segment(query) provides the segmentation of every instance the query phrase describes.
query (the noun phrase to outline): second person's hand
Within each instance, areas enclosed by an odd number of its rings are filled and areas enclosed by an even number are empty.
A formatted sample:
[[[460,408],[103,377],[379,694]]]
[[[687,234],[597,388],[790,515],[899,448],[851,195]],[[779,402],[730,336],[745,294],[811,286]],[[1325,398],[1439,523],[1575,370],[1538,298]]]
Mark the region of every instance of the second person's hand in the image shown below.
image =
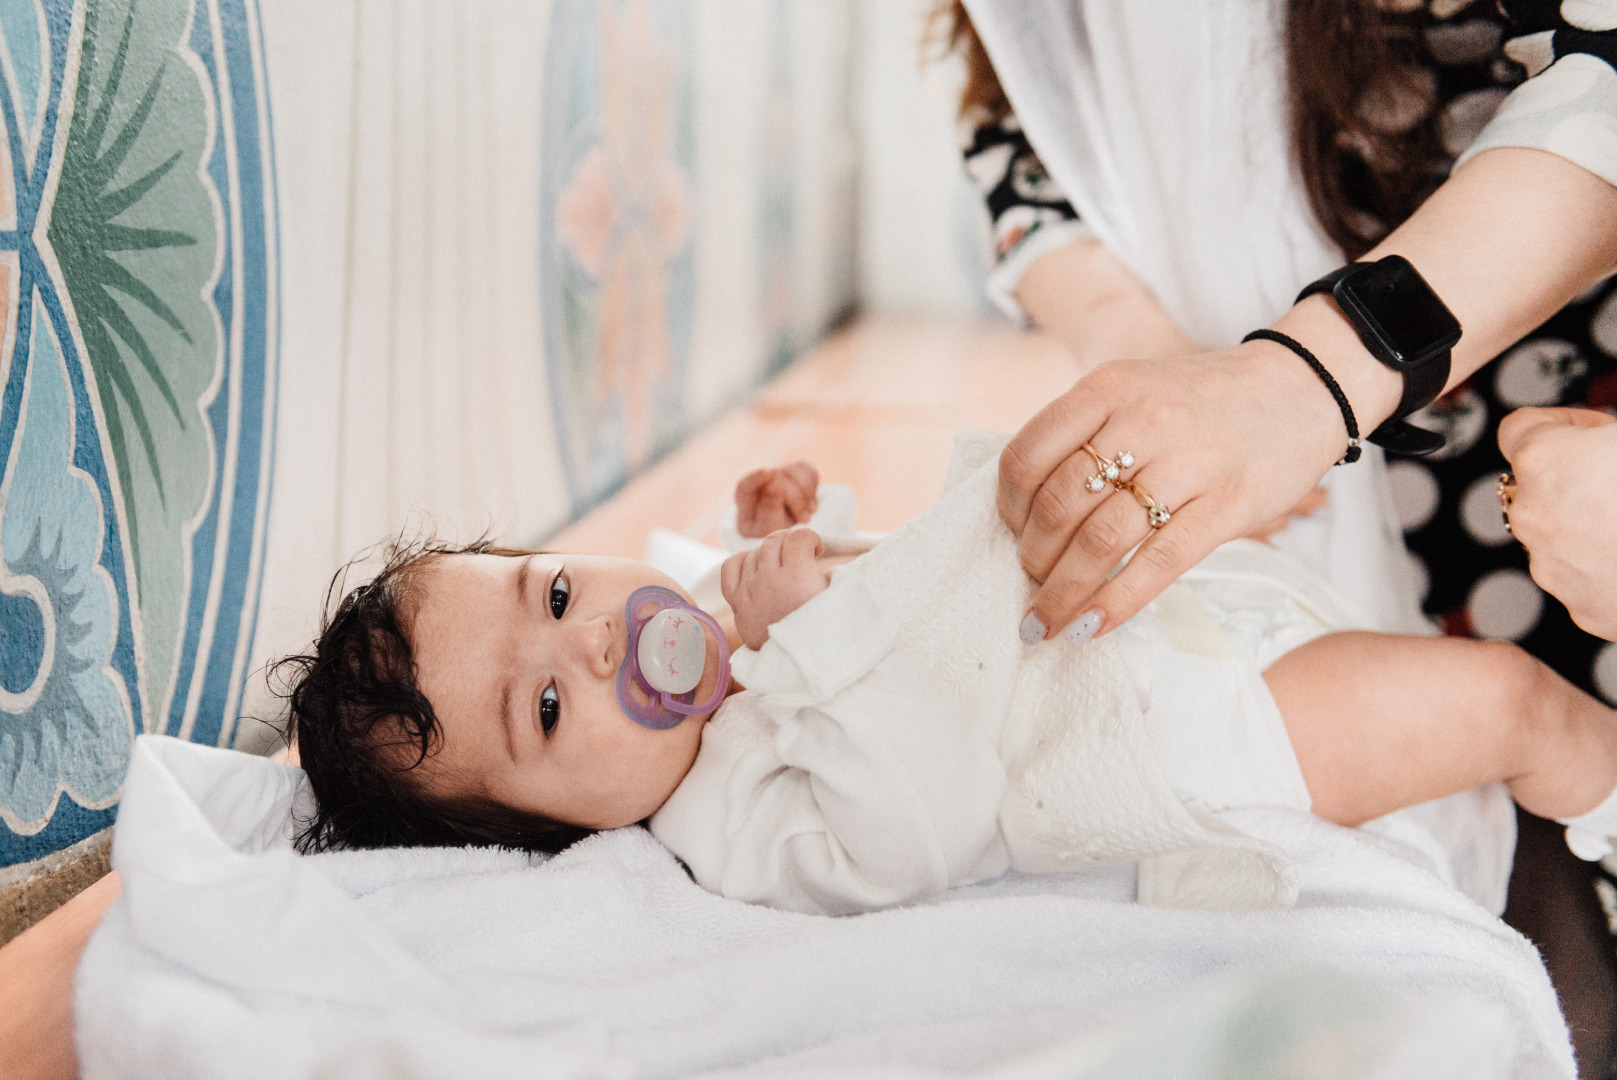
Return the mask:
[[[1507,516],[1514,534],[1530,552],[1530,572],[1539,585],[1562,601],[1579,626],[1597,636],[1617,640],[1617,419],[1595,410],[1571,408],[1523,408],[1506,416],[1499,427],[1499,445],[1514,471],[1517,488]]]
[[[1085,640],[1119,626],[1221,543],[1260,530],[1301,503],[1343,452],[1347,438],[1341,413],[1317,376],[1284,346],[1258,340],[1229,350],[1164,360],[1124,360],[1103,364],[1038,413],[1014,438],[1000,458],[1000,516],[1019,538],[1022,567],[1041,585],[1021,632],[1030,644],[1064,628],[1073,640]],[[1132,491],[1104,484],[1095,492],[1089,479],[1102,473],[1086,446],[1118,465],[1118,481],[1132,481]],[[1166,524],[1153,529],[1147,499],[1168,512]],[[1125,568],[1109,575],[1137,544],[1139,549]],[[1120,465],[1125,451],[1133,464]]]

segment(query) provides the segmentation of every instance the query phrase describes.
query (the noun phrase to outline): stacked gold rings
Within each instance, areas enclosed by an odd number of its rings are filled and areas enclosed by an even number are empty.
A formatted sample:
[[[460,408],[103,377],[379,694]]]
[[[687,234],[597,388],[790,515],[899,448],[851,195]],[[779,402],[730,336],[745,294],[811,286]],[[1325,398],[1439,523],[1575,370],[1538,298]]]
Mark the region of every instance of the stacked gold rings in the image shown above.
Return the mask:
[[[1515,475],[1511,472],[1500,474],[1497,491],[1501,507],[1501,513],[1506,531],[1513,534],[1509,514],[1517,489],[1517,484]]]
[[[1099,493],[1108,485],[1131,494],[1147,514],[1148,523],[1153,530],[1161,529],[1171,520],[1172,514],[1168,507],[1154,498],[1147,489],[1133,480],[1122,477],[1122,470],[1134,466],[1135,459],[1131,452],[1125,450],[1118,453],[1114,459],[1106,459],[1090,444],[1086,442],[1079,448],[1094,461],[1097,472],[1086,479],[1085,486],[1090,492]]]

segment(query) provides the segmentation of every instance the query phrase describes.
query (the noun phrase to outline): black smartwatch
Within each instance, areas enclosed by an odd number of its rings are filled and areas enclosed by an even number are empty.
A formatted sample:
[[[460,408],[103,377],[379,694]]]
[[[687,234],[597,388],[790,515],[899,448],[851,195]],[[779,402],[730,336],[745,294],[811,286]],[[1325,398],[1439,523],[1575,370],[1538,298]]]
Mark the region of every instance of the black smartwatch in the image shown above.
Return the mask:
[[[1431,403],[1441,394],[1450,374],[1452,349],[1463,333],[1459,322],[1411,263],[1400,255],[1390,255],[1372,263],[1351,263],[1305,287],[1298,295],[1297,302],[1317,293],[1329,291],[1367,349],[1382,363],[1403,376],[1404,392],[1394,414],[1367,437],[1392,453],[1419,457],[1443,448],[1443,436],[1408,423],[1402,418]]]

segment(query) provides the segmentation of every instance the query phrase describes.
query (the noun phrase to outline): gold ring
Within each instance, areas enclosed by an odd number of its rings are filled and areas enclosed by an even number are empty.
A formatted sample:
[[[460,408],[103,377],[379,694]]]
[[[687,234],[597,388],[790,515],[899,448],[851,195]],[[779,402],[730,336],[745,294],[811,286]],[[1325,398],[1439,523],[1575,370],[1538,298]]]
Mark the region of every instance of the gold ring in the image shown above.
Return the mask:
[[[1168,524],[1172,516],[1171,512],[1166,505],[1157,501],[1143,486],[1132,480],[1123,480],[1116,485],[1119,489],[1128,491],[1147,513],[1148,523],[1153,530],[1157,530]]]
[[[1099,493],[1109,483],[1115,487],[1121,487],[1121,469],[1133,467],[1135,460],[1134,455],[1126,450],[1119,453],[1115,460],[1105,458],[1090,444],[1086,442],[1079,448],[1090,456],[1098,471],[1086,479],[1085,486],[1090,492]]]
[[[1509,518],[1509,514],[1517,489],[1517,482],[1513,473],[1502,473],[1499,478],[1497,490],[1500,502],[1502,518],[1507,532],[1513,532]]]

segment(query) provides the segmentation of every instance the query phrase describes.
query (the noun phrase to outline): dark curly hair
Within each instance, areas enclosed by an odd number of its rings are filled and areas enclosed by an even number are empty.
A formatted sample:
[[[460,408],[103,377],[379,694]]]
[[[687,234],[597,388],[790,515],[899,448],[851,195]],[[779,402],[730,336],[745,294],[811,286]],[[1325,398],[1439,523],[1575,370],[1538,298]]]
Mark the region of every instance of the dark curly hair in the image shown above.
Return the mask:
[[[595,831],[516,810],[479,796],[442,797],[428,793],[416,771],[444,738],[433,705],[418,687],[410,631],[421,593],[421,572],[437,559],[458,554],[530,555],[482,541],[456,547],[433,540],[396,540],[385,546],[386,564],[373,579],[349,592],[332,608],[354,563],[337,572],[327,590],[321,629],[311,654],[285,657],[271,666],[271,677],[289,704],[288,738],[295,746],[319,806],[310,819],[300,823],[295,845],[300,852],[403,846],[495,846],[554,853]]]

